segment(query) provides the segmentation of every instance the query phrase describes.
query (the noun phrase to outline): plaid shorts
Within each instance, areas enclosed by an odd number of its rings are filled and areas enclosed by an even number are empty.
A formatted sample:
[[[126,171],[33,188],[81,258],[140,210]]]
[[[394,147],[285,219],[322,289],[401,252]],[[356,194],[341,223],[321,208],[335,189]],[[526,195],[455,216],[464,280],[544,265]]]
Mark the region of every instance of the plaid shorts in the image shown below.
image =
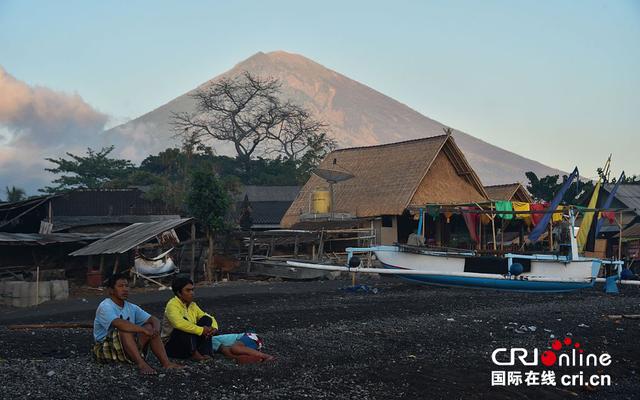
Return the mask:
[[[126,354],[121,342],[119,332],[117,329],[113,329],[105,338],[102,342],[95,343],[92,349],[92,353],[96,361],[100,363],[119,362],[133,364]],[[144,359],[146,355],[146,351],[141,354]],[[144,349],[148,351],[148,346]]]

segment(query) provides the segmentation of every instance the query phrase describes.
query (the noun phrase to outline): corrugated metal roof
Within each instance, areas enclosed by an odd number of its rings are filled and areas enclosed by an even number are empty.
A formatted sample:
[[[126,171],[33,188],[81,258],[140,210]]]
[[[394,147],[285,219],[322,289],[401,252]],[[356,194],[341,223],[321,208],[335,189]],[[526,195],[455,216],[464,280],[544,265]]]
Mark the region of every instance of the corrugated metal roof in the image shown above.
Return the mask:
[[[623,230],[622,235],[623,233],[623,241],[626,240],[635,240],[640,239],[640,223],[636,223],[627,228]],[[619,234],[615,236],[615,238],[619,238]]]
[[[615,198],[623,203],[629,208],[635,209],[635,213],[640,216],[640,185],[636,184],[621,184],[618,189],[616,193]],[[613,190],[614,184],[607,184],[603,186],[606,191],[609,192]]]
[[[99,239],[103,237],[103,234],[91,234],[69,233],[39,234],[27,233],[14,233],[0,232],[0,244],[7,245],[45,245],[61,243],[71,243],[85,241],[91,241]]]
[[[180,215],[128,215],[106,216],[58,216],[54,215],[53,222],[54,226],[52,231],[57,232],[76,227],[111,224],[127,224],[153,222],[164,220],[172,220],[179,219]]]
[[[251,203],[258,202],[277,202],[288,201],[290,204],[296,198],[301,189],[301,186],[267,186],[247,185],[242,188],[240,193],[235,197],[236,201],[243,201],[246,194]]]
[[[70,254],[72,256],[82,256],[106,254],[119,254],[124,253],[158,235],[164,232],[192,221],[192,217],[183,219],[177,219],[145,223],[136,223],[111,234],[89,245]]]

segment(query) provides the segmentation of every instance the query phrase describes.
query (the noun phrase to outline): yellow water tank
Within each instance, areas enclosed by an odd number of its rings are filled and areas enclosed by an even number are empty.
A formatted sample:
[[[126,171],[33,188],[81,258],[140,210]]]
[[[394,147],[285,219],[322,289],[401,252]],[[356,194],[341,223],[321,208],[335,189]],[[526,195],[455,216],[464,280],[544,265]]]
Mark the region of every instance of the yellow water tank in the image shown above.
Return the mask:
[[[313,209],[313,213],[320,214],[325,214],[330,212],[331,198],[329,190],[325,188],[318,188],[314,190],[312,197]]]

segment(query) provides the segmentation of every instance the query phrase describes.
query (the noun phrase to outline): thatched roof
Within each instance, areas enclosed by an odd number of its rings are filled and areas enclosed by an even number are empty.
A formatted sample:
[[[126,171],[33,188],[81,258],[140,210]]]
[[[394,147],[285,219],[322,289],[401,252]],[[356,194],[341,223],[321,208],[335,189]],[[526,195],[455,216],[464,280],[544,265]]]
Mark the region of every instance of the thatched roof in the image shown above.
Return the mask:
[[[349,212],[358,217],[371,217],[383,215],[401,215],[411,204],[422,205],[429,203],[458,203],[486,201],[486,194],[480,181],[451,136],[442,135],[433,137],[383,145],[336,150],[327,155],[320,165],[321,169],[339,170],[353,174],[354,178],[334,185],[334,212]],[[283,218],[280,226],[289,227],[298,221],[300,214],[311,212],[311,196],[315,189],[329,186],[324,180],[313,174],[303,188]]]
[[[496,201],[502,200],[507,201],[533,202],[533,199],[526,189],[519,183],[515,183],[500,185],[485,186],[485,189],[489,198],[490,199]]]

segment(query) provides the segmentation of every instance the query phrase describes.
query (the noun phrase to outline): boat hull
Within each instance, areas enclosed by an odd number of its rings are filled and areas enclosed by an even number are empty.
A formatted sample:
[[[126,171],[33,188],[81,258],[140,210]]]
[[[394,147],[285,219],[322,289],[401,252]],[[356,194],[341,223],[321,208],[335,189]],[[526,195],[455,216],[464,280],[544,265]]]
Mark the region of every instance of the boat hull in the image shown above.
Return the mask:
[[[594,286],[597,273],[600,267],[600,261],[592,259],[569,260],[561,258],[553,259],[547,256],[539,256],[543,259],[530,258],[528,271],[517,275],[511,275],[506,270],[502,273],[477,273],[465,271],[465,265],[469,266],[469,259],[474,255],[461,253],[456,255],[446,254],[425,254],[406,252],[391,247],[381,247],[374,252],[384,268],[398,270],[406,269],[412,273],[406,275],[396,272],[399,277],[415,282],[434,285],[497,289],[501,290],[535,292],[569,292]],[[520,259],[515,256],[509,260],[509,264]],[[417,274],[417,271],[424,271],[425,275]]]

